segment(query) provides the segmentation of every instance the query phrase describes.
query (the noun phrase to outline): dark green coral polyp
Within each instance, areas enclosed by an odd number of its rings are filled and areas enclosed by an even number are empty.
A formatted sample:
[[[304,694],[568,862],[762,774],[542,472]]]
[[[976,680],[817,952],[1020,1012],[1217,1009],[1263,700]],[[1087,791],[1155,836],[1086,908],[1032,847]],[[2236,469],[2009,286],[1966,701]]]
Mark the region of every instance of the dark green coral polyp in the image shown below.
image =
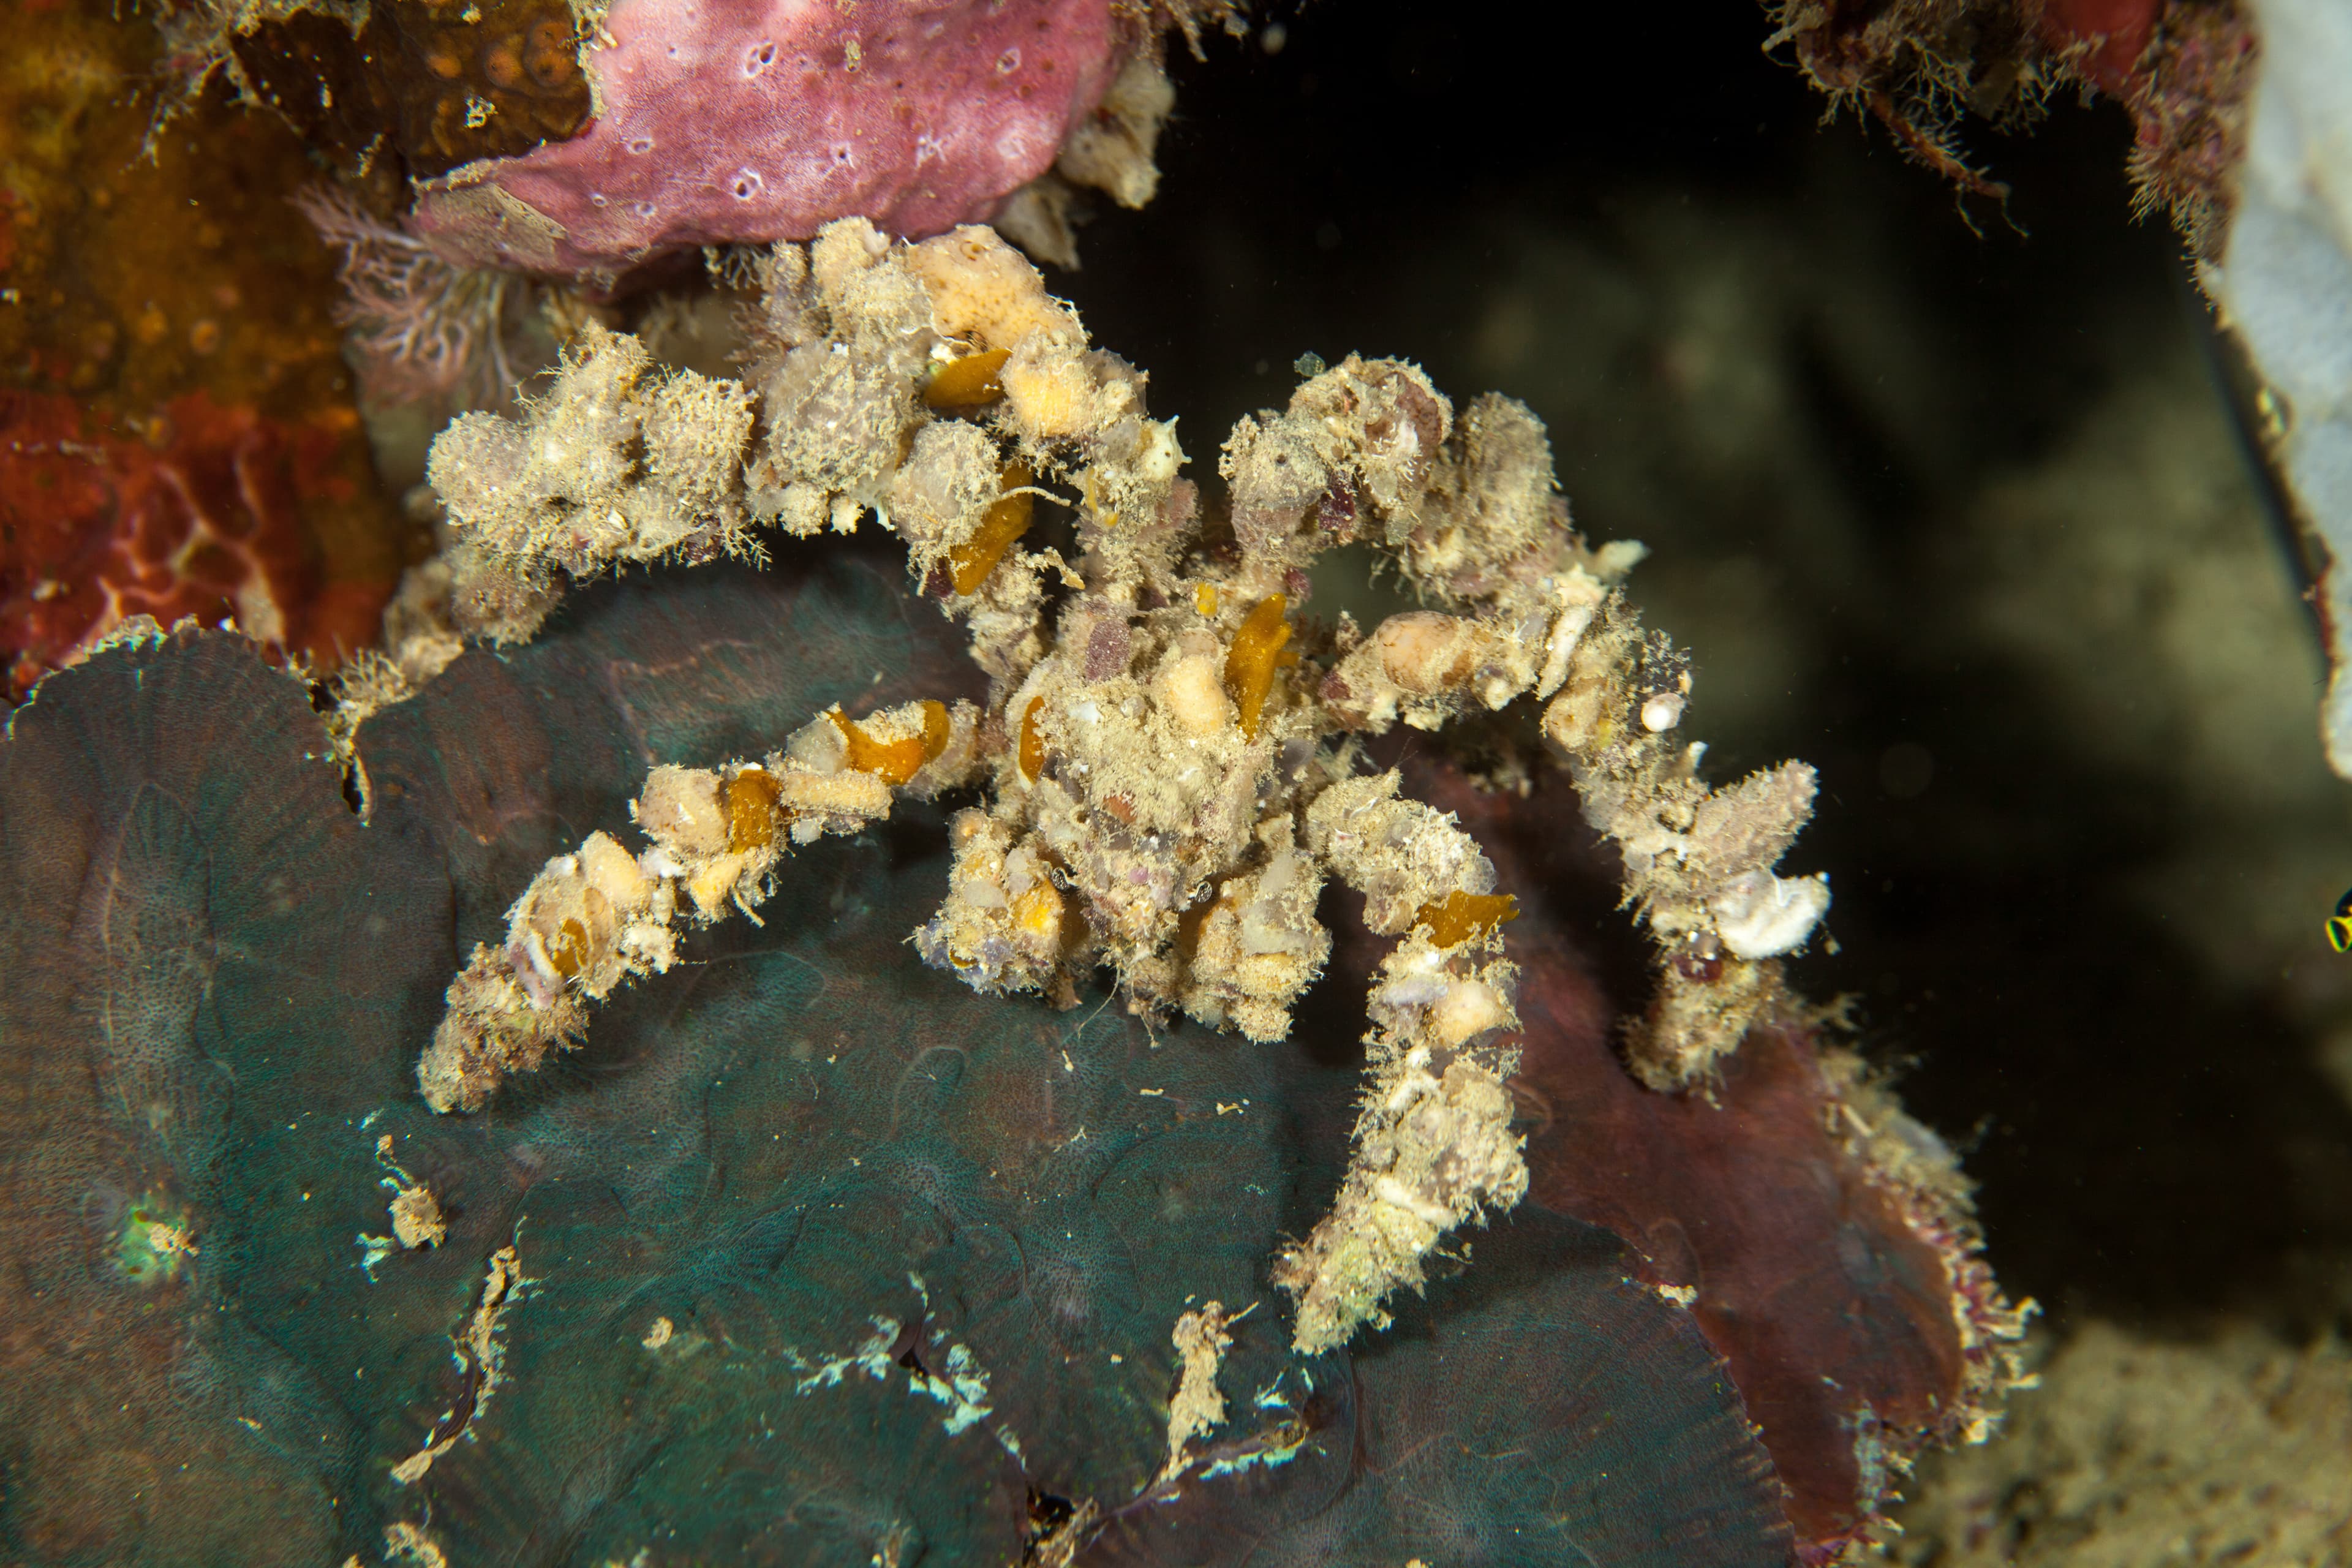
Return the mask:
[[[378,1562],[388,1524],[422,1527],[453,1563],[1015,1564],[1064,1503],[1101,1510],[1080,1563],[1775,1564],[1790,1550],[1776,1479],[1688,1315],[1623,1282],[1625,1255],[1607,1234],[1531,1205],[1469,1239],[1470,1268],[1401,1301],[1395,1327],[1309,1364],[1288,1355],[1287,1306],[1265,1276],[1280,1239],[1306,1233],[1337,1185],[1356,1089],[1350,1037],[1264,1047],[1185,1026],[1153,1034],[1098,996],[1072,1012],[980,994],[919,964],[905,940],[946,886],[942,814],[917,806],[864,838],[798,853],[766,921],[695,935],[679,967],[603,1008],[588,1044],[467,1118],[431,1115],[412,1079],[450,973],[542,861],[600,826],[633,841],[626,804],[651,763],[757,754],[826,704],[955,692],[954,661],[887,564],[792,574],[710,570],[581,595],[547,637],[503,658],[478,652],[361,733],[375,815],[355,820],[303,691],[229,636],[184,634],[52,677],[0,748],[0,868],[10,882],[0,1063],[19,1090],[0,1220],[37,1289],[0,1304],[50,1338],[42,1356],[5,1352],[0,1539],[28,1562],[140,1563]],[[184,1199],[133,1212],[205,1216],[200,1262],[175,1297],[91,1282],[75,1193],[157,1191],[165,1170]],[[1210,1299],[1256,1304],[1221,1371],[1231,1418],[1204,1440],[1213,1474],[1160,1488],[1178,1315]],[[362,1268],[364,1237],[385,1228],[379,1137],[449,1216],[447,1243]],[[495,1384],[453,1360],[495,1251],[512,1244],[525,1281],[499,1321]],[[159,1504],[85,1538],[75,1510],[131,1462]],[[464,1434],[410,1487],[392,1468],[462,1423]],[[178,1108],[164,1122],[130,1112],[130,1084]]]
[[[129,1207],[117,1234],[114,1263],[124,1277],[139,1286],[153,1286],[177,1278],[196,1247],[187,1211],[152,1193]]]

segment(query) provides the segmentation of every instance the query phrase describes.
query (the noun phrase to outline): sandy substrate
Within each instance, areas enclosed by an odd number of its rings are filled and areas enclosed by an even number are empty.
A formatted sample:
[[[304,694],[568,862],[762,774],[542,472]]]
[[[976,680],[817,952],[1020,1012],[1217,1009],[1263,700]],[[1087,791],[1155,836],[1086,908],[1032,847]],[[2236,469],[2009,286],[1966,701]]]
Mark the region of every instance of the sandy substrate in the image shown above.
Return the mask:
[[[1902,1516],[1907,1533],[1891,1553],[1899,1563],[1950,1568],[2151,1568],[2220,1563],[2323,1565],[2352,1563],[2352,1352],[2337,1342],[2294,1352],[2263,1332],[2238,1327],[2200,1342],[2173,1342],[2095,1321],[2074,1332],[2047,1361],[2041,1390],[2020,1397],[2007,1435],[1987,1447],[1932,1463],[1919,1479],[1919,1500]]]

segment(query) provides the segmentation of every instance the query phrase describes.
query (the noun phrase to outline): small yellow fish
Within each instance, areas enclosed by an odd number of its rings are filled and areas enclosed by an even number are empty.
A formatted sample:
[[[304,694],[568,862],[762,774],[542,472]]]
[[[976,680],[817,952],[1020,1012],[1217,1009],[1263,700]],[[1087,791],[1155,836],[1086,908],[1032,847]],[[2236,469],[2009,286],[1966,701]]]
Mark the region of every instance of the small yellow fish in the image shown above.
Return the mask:
[[[2352,889],[2348,889],[2338,900],[2334,914],[2326,921],[2325,929],[2327,942],[2334,951],[2340,953],[2352,950]]]

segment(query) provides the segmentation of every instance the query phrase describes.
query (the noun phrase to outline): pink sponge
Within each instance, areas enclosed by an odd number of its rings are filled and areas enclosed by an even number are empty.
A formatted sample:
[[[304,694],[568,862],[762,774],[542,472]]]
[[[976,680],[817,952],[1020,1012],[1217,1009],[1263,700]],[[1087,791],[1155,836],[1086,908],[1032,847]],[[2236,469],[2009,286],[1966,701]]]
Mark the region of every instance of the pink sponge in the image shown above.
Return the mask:
[[[615,0],[586,63],[595,89],[595,117],[577,136],[516,157],[478,162],[421,186],[414,221],[437,249],[457,261],[551,274],[617,274],[659,252],[719,243],[808,237],[833,218],[858,214],[898,234],[919,237],[992,216],[1004,196],[1051,167],[1066,134],[1095,109],[1139,35],[1113,15],[1110,0]]]

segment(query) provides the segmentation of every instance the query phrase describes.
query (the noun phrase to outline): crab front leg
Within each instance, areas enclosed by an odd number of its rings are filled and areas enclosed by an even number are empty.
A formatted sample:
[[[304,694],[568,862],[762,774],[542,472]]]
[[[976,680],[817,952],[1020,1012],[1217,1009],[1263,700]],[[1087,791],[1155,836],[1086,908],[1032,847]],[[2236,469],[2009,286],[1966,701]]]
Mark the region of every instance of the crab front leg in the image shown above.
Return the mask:
[[[1307,813],[1312,848],[1348,883],[1367,895],[1366,922],[1373,931],[1404,937],[1386,957],[1367,1001],[1374,1028],[1350,1164],[1330,1213],[1277,1259],[1273,1278],[1297,1300],[1294,1348],[1313,1354],[1343,1344],[1360,1325],[1387,1326],[1381,1302],[1397,1286],[1422,1284],[1424,1258],[1456,1226],[1517,1204],[1528,1184],[1520,1138],[1510,1130],[1514,1103],[1506,1081],[1518,1059],[1507,1037],[1519,1024],[1512,1003],[1517,969],[1499,953],[1499,926],[1516,915],[1513,899],[1494,893],[1493,865],[1447,815],[1398,795],[1394,772],[1331,786]]]
[[[650,845],[635,856],[601,830],[546,865],[509,912],[508,938],[499,948],[478,945],[446,993],[447,1010],[416,1070],[423,1098],[438,1111],[478,1110],[508,1075],[536,1070],[551,1053],[575,1046],[586,1029],[588,1005],[635,976],[665,972],[675,960],[677,921],[709,924],[737,908],[755,921],[786,849],[887,818],[897,791],[923,798],[963,782],[979,765],[979,711],[969,702],[917,701],[851,721],[835,706],[820,714],[763,761],[730,763],[716,768],[655,767],[631,809]]]

